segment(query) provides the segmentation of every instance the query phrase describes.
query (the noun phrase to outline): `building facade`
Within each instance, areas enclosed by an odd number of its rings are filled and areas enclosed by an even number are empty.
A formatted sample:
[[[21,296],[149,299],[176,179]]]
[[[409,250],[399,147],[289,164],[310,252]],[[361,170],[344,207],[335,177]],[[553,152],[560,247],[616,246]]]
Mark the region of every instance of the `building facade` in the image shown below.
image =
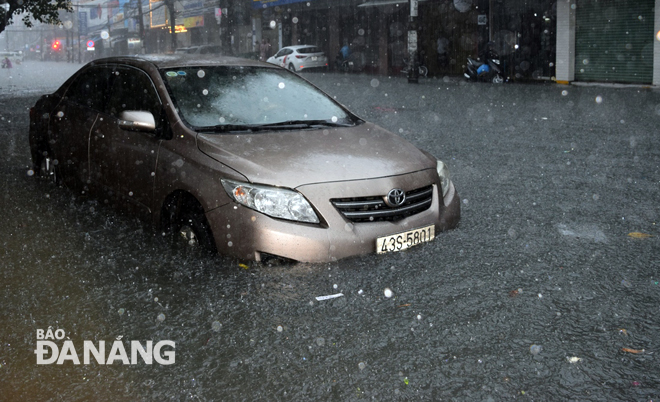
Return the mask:
[[[58,39],[65,49],[82,60],[114,54],[167,53],[179,48],[211,44],[220,45],[224,54],[257,58],[262,39],[269,41],[274,51],[283,46],[298,44],[317,45],[328,55],[331,70],[340,49],[346,44],[354,55],[356,70],[377,74],[399,74],[408,55],[408,31],[415,30],[420,59],[428,68],[430,76],[461,75],[468,57],[476,57],[487,43],[493,43],[500,56],[505,73],[513,80],[555,80],[561,83],[583,81],[629,83],[645,85],[660,85],[660,0],[418,0],[417,17],[410,17],[410,0],[79,0],[73,2],[75,14],[63,15],[63,27],[38,28],[29,32],[14,24],[3,33],[7,50],[40,49],[43,56]],[[173,19],[175,27],[174,41],[170,32]]]

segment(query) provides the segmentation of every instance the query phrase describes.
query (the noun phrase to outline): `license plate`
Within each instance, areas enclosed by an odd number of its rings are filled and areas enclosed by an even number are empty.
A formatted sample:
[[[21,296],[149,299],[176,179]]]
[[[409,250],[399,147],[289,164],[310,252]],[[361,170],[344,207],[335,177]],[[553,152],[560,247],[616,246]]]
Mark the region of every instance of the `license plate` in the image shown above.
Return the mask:
[[[318,57],[316,56],[312,56],[311,59],[313,61],[317,61]]]
[[[377,253],[379,254],[383,253],[401,251],[422,243],[432,241],[435,236],[435,225],[425,227],[405,232],[377,238]]]

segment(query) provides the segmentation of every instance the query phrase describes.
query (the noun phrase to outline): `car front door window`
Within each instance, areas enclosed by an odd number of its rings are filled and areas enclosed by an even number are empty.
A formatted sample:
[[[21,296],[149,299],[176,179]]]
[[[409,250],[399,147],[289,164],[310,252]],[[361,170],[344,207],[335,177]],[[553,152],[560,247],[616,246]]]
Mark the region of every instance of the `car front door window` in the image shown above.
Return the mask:
[[[119,122],[124,111],[142,111],[151,112],[157,119],[162,109],[162,105],[152,81],[146,73],[135,68],[124,66],[119,66],[113,69],[112,85],[105,111],[94,126],[90,144],[90,159],[93,163],[93,180],[122,200],[139,207],[146,215],[150,212],[156,168],[156,163],[160,141],[153,132],[128,131],[121,128]]]

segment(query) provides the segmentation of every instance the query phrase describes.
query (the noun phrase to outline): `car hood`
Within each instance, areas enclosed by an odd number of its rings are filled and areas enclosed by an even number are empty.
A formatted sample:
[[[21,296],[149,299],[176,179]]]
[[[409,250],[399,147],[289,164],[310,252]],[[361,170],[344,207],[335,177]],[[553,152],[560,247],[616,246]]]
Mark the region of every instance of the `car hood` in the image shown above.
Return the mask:
[[[250,134],[197,134],[198,148],[207,155],[239,172],[251,182],[293,188],[307,184],[365,179],[398,175],[436,167],[436,162],[404,139],[380,127],[370,123],[364,123],[354,127],[274,132]]]

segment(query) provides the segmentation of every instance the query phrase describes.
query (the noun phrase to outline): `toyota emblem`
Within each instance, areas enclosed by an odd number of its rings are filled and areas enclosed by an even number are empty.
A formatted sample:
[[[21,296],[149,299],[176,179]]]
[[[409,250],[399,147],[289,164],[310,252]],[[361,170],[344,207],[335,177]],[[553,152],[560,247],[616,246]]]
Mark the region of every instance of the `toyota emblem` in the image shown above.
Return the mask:
[[[386,197],[384,197],[386,204],[390,207],[398,207],[402,205],[405,201],[405,192],[400,189],[393,189],[389,191]]]

